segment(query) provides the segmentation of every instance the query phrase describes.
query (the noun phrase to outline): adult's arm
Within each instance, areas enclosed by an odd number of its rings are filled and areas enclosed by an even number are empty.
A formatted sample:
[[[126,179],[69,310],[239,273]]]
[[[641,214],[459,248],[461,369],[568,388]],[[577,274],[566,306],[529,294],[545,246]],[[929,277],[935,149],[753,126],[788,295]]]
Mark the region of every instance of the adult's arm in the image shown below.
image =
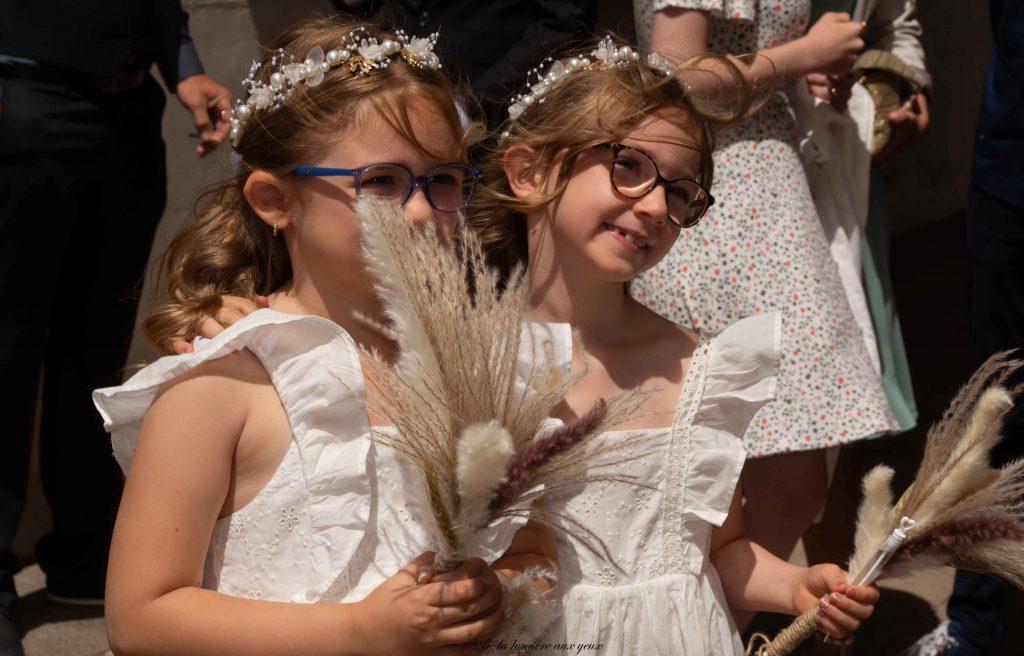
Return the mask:
[[[751,82],[762,84],[787,80],[813,72],[839,74],[847,72],[864,45],[861,36],[863,27],[845,14],[826,13],[803,37],[759,51],[751,63],[740,62],[740,68]],[[651,49],[677,62],[684,61],[707,50],[712,20],[710,12],[682,7],[672,7],[656,12],[652,28]],[[728,53],[732,56],[745,53]]]
[[[872,13],[867,18],[868,25],[864,40],[866,49],[878,48],[892,52],[914,70],[922,87],[931,87],[931,77],[927,70],[925,54],[920,40],[922,29],[916,15],[916,0],[876,0]]]

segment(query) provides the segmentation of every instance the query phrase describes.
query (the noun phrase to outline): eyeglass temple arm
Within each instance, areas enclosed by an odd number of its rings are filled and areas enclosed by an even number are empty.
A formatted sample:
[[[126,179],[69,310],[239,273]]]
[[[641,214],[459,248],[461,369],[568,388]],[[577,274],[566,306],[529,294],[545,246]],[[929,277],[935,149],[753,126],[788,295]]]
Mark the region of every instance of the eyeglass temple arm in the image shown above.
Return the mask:
[[[353,176],[357,174],[357,169],[330,168],[326,167],[303,166],[293,170],[293,173],[304,176],[309,177],[342,176]]]

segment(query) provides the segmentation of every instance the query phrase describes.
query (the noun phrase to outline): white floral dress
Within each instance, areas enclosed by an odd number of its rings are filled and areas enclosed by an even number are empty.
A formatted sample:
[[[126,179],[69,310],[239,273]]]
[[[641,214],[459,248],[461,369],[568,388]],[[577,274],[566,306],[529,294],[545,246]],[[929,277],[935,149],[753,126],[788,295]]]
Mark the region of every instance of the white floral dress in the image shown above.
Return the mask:
[[[624,456],[634,458],[614,469],[644,483],[643,487],[619,482],[597,481],[576,487],[549,491],[545,497],[550,511],[600,537],[613,559],[609,562],[563,536],[559,538],[560,585],[563,617],[539,643],[549,646],[546,653],[565,655],[564,645],[575,645],[569,653],[652,656],[726,656],[743,652],[716,570],[709,560],[711,529],[725,522],[745,458],[742,437],[751,418],[774,394],[781,325],[779,314],[766,314],[738,321],[714,338],[703,334],[682,385],[672,427],[637,431],[612,431],[599,436],[594,448],[644,433],[643,440]],[[561,354],[571,363],[570,345]]]
[[[293,431],[293,441],[273,477],[250,503],[216,522],[205,564],[203,587],[238,597],[303,603],[360,600],[420,553],[437,547],[421,523],[429,514],[422,494],[409,493],[420,488],[419,476],[402,456],[372,440],[365,409],[365,389],[356,344],[342,328],[327,319],[260,310],[244,318],[190,354],[161,358],[119,387],[96,390],[94,400],[113,439],[114,455],[127,472],[141,423],[160,386],[201,364],[247,347],[262,362],[279,394]],[[506,549],[523,518],[502,523],[486,536],[476,555],[491,560]]]
[[[773,96],[759,113],[718,135],[715,161],[714,205],[700,224],[683,232],[674,248],[657,267],[636,280],[631,287],[633,295],[658,313],[682,325],[716,331],[745,316],[772,311],[783,312],[783,344],[777,401],[761,412],[743,440],[752,457],[829,446],[899,430],[853,314],[818,217],[797,148],[797,133],[790,100],[791,86]],[[810,7],[809,0],[635,0],[637,27],[641,42],[649,45],[654,13],[669,6],[706,10],[711,16],[709,49],[722,53],[752,53],[804,35]]]

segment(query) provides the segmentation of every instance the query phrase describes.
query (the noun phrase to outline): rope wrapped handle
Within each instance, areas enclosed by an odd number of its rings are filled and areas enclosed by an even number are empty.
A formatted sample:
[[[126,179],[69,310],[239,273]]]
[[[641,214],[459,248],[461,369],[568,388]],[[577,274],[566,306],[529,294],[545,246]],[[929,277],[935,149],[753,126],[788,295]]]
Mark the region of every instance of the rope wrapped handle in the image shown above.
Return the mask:
[[[755,633],[752,637],[744,656],[786,656],[792,652],[805,640],[813,635],[818,628],[817,609],[816,604],[796,618],[791,625],[779,633],[774,639],[769,639],[764,633]],[[851,580],[851,585],[865,586],[873,583],[884,566],[907,537],[907,533],[915,527],[916,522],[908,517],[902,517],[898,525],[891,533],[866,566]]]
[[[817,606],[814,605],[795,619],[788,627],[783,630],[773,639],[762,633],[756,633],[752,636],[744,656],[786,656],[794,651],[797,647],[818,630]]]

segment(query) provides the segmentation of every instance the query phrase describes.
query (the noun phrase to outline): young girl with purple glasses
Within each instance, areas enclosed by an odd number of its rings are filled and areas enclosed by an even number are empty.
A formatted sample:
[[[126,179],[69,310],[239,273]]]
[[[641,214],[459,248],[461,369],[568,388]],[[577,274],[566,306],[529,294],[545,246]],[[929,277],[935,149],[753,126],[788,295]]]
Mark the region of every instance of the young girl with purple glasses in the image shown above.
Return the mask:
[[[175,238],[164,260],[174,303],[148,320],[147,334],[156,344],[185,333],[227,293],[245,297],[269,293],[269,308],[243,318],[196,352],[160,359],[117,388],[98,390],[94,398],[113,436],[115,455],[128,475],[111,551],[106,605],[109,641],[117,653],[264,654],[455,654],[473,651],[464,644],[490,636],[507,617],[496,570],[512,577],[528,562],[551,565],[548,533],[522,521],[495,527],[494,550],[469,559],[453,571],[431,578],[432,553],[416,554],[430,542],[418,519],[427,515],[423,502],[405,493],[417,474],[396,453],[370,440],[371,426],[385,430],[364,382],[376,374],[358,347],[393,356],[394,346],[355,317],[383,318],[372,280],[364,269],[354,197],[371,194],[399,201],[409,222],[450,226],[473,193],[479,171],[467,165],[456,101],[440,70],[431,39],[413,39],[342,19],[321,19],[298,25],[283,34],[246,80],[246,100],[233,110],[231,139],[239,161],[234,176],[214,190],[205,209]]]

